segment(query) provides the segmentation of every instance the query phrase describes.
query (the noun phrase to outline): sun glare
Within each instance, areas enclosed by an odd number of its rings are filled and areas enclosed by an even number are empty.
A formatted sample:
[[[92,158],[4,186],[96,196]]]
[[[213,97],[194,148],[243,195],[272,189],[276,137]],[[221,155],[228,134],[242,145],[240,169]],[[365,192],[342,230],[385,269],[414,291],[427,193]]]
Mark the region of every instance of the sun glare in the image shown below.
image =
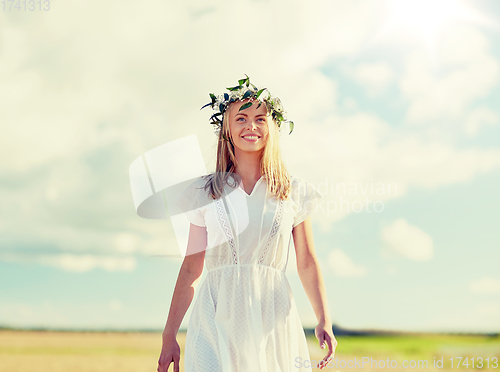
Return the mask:
[[[444,27],[448,27],[453,23],[459,21],[469,21],[482,22],[483,20],[475,11],[467,7],[458,0],[387,0],[387,18],[382,28],[374,38],[379,39],[409,37],[424,43],[427,48],[434,49],[434,44],[439,33]]]

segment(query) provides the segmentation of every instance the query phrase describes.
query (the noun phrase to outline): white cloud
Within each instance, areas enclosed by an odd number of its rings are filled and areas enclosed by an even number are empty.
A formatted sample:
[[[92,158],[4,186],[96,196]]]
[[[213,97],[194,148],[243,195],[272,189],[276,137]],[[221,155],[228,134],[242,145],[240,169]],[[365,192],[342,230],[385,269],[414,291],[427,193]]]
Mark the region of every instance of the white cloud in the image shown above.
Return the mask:
[[[406,220],[399,218],[389,225],[382,228],[382,239],[392,250],[405,257],[417,261],[429,261],[433,256],[433,242],[431,237],[417,227],[409,225]]]
[[[333,269],[334,274],[339,277],[362,277],[367,275],[368,271],[366,267],[356,264],[340,249],[334,249],[329,254],[327,260],[320,260],[320,264],[323,275]],[[297,274],[297,266],[295,249],[290,249],[289,254],[287,268],[287,274]]]
[[[438,57],[439,70],[424,54],[412,53],[408,59],[406,72],[400,81],[400,89],[410,104],[407,114],[407,120],[411,123],[425,124],[438,119],[442,121],[446,119],[458,120],[464,115],[475,101],[488,95],[497,84],[500,74],[500,63],[488,52],[489,46],[486,38],[479,30],[466,26],[457,27],[443,40]]]
[[[69,18],[55,13],[37,23],[20,27],[11,19],[4,16],[1,28],[3,40],[0,67],[2,114],[2,136],[0,140],[0,169],[11,186],[2,189],[3,209],[8,216],[2,226],[2,248],[14,249],[22,242],[73,254],[171,254],[178,249],[176,243],[169,244],[173,232],[157,221],[141,220],[134,212],[126,171],[132,160],[153,147],[188,134],[197,133],[207,163],[214,164],[215,138],[208,122],[209,112],[197,110],[208,100],[208,92],[223,92],[227,84],[246,73],[258,84],[264,84],[282,99],[296,127],[291,137],[282,136],[289,167],[293,174],[302,173],[310,182],[323,182],[325,176],[345,183],[394,182],[398,184],[398,195],[377,195],[373,198],[382,202],[403,196],[410,186],[433,188],[470,179],[477,174],[500,167],[499,150],[458,150],[445,143],[424,141],[414,134],[398,130],[378,117],[361,111],[345,117],[337,113],[339,99],[351,109],[363,109],[353,100],[342,96],[338,84],[320,69],[334,57],[352,57],[358,55],[377,20],[373,11],[378,6],[367,0],[318,0],[311,3],[296,1],[228,3],[221,7],[215,2],[168,3],[157,1],[144,8],[122,6],[119,10],[103,2],[65,3],[64,9],[80,16]],[[425,106],[429,86],[455,91],[458,83],[472,84],[472,92],[458,101],[468,102],[488,92],[496,75],[496,62],[488,53],[488,42],[481,33],[468,29],[459,34],[466,37],[465,49],[453,44],[443,55],[452,72],[440,80],[433,75],[425,62],[412,58],[402,85],[413,106]],[[390,66],[384,62],[356,64],[356,78],[369,85],[384,86],[394,78]],[[253,20],[251,42],[242,40],[241,14]],[[321,219],[322,228],[329,229],[332,222],[353,212],[345,210]],[[471,122],[487,123],[486,115],[471,115]],[[351,206],[360,195],[346,197]],[[445,105],[437,105],[438,112],[448,112]],[[93,28],[87,28],[89,18],[93,20]]]
[[[139,248],[139,238],[135,235],[128,232],[124,232],[115,234],[113,238],[115,245],[117,251],[125,253],[129,253],[133,252]]]
[[[313,118],[321,117],[335,109],[338,100],[337,83],[317,70],[308,70],[299,74],[293,79],[283,81],[276,85],[277,91],[271,90],[271,94],[276,94],[287,108],[289,119],[297,123],[306,123]],[[287,131],[283,136],[288,136]]]
[[[25,263],[30,262],[58,268],[66,271],[82,273],[98,268],[108,271],[123,271],[127,272],[135,270],[136,264],[136,258],[128,256],[102,256],[85,254],[81,255],[64,253],[62,254],[31,254],[31,255],[12,253],[1,253],[0,260],[10,262],[21,262]]]
[[[441,309],[441,311],[433,311],[431,316],[422,318],[416,321],[412,328],[418,331],[427,330],[434,332],[489,332],[487,333],[495,332],[500,328],[499,303],[486,303],[476,304],[472,301],[469,301],[471,306],[457,306]],[[456,355],[461,353],[453,353]]]
[[[474,293],[500,293],[500,280],[495,279],[486,277],[483,277],[483,278],[473,281],[469,284],[469,290]]]
[[[464,130],[467,135],[471,137],[477,135],[482,128],[486,126],[494,126],[500,124],[500,114],[484,106],[482,106],[477,108],[470,111],[465,120]]]
[[[85,272],[97,268],[101,268],[107,271],[133,271],[136,266],[136,260],[132,257],[106,257],[91,255],[82,255],[60,254],[62,255],[41,256],[39,260],[40,263],[60,268],[67,271],[80,272]]]
[[[356,82],[358,82],[361,86],[365,88],[370,95],[376,95],[381,93],[394,79],[394,74],[393,70],[389,64],[385,62],[376,62],[374,63],[361,63],[352,67],[349,65],[345,67],[346,73],[352,76]]]
[[[458,149],[450,144],[430,139],[421,138],[417,133],[409,132],[402,128],[395,128],[375,115],[360,112],[348,115],[331,114],[318,121],[317,128],[298,124],[291,136],[285,136],[282,141],[283,152],[292,174],[299,175],[316,185],[328,182],[326,193],[323,189],[323,209],[319,208],[313,216],[324,231],[328,231],[333,223],[352,213],[356,203],[363,202],[363,213],[367,212],[366,198],[370,199],[372,208],[375,202],[381,210],[387,201],[403,197],[410,187],[434,189],[444,186],[468,181],[479,174],[500,168],[500,150],[474,148]],[[338,195],[335,191],[337,184],[353,184],[370,185],[368,194]],[[371,185],[383,184],[386,192],[381,193],[371,192]],[[341,209],[342,200],[347,203],[346,207]],[[389,185],[397,185],[389,191]]]
[[[79,16],[71,19],[55,14],[38,29],[21,28],[7,22],[2,28],[4,44],[0,61],[0,76],[3,82],[0,92],[0,98],[4,104],[2,112],[3,139],[0,148],[0,169],[21,170],[48,163],[59,157],[74,157],[76,161],[90,150],[114,141],[122,143],[127,155],[132,156],[159,144],[158,138],[173,139],[190,130],[199,131],[191,115],[183,113],[200,107],[210,91],[221,92],[229,83],[247,72],[257,83],[276,88],[276,93],[290,103],[299,118],[302,111],[314,111],[312,105],[334,103],[329,98],[332,83],[315,69],[332,54],[356,53],[368,33],[371,20],[370,2],[363,0],[318,0],[314,4],[299,2],[229,3],[219,7],[217,2],[176,4],[156,1],[143,10],[123,5],[118,12],[114,7],[91,1],[86,7],[67,3],[66,10],[72,7]],[[241,42],[241,14],[253,20],[252,39],[260,42]],[[309,95],[310,91],[318,92],[314,99],[302,100],[299,106],[292,97]],[[210,131],[206,109],[198,118],[205,118],[206,134]],[[241,44],[253,58],[242,58]],[[290,51],[297,51],[304,59],[289,57]],[[88,19],[93,19],[93,28],[86,27]]]
[[[356,100],[352,97],[348,97],[344,98],[342,103],[342,107],[348,110],[358,110],[359,106],[359,105]]]
[[[328,256],[328,262],[329,266],[333,269],[334,274],[339,277],[362,277],[366,276],[368,272],[366,267],[354,263],[349,256],[348,256],[340,249],[333,249]]]
[[[286,69],[296,73],[302,71],[316,68],[324,64],[331,58],[356,55],[363,47],[363,43],[370,37],[370,32],[377,19],[374,15],[378,4],[364,0],[338,0],[332,1],[320,0],[312,2],[295,2],[302,5],[296,7],[293,30],[287,35],[283,35],[281,43],[289,48],[284,51],[282,58],[291,61],[284,65]],[[284,9],[289,8],[289,1],[286,6],[280,9],[280,15]],[[285,24],[292,20],[286,19]]]
[[[487,303],[483,304],[479,304],[477,307],[477,312],[478,312],[480,316],[486,315],[487,316],[492,316],[490,315],[498,316],[500,319],[500,304],[496,304]]]
[[[397,267],[393,265],[390,265],[386,267],[386,272],[390,275],[395,275],[399,272],[398,271]]]
[[[293,119],[305,122],[313,115],[330,110],[337,100],[336,83],[315,68],[330,55],[356,53],[367,33],[370,16],[368,11],[359,12],[360,5],[370,3],[364,0],[319,0],[312,6],[303,2],[229,3],[222,7],[215,1],[202,4],[195,1],[174,4],[157,1],[139,9],[124,5],[119,8],[97,2],[65,4],[64,9],[79,16],[70,18],[56,13],[35,23],[21,27],[12,19],[1,16],[2,50],[0,57],[0,99],[3,103],[0,145],[0,168],[7,182],[16,186],[0,190],[9,222],[3,226],[2,250],[12,250],[25,243],[40,250],[62,251],[70,254],[173,254],[178,246],[167,242],[170,231],[156,221],[142,221],[134,214],[126,170],[134,158],[162,143],[193,133],[198,134],[205,157],[213,162],[216,139],[208,122],[210,112],[197,110],[208,100],[208,92],[220,93],[233,81],[247,73],[256,84],[263,84],[284,101]],[[320,39],[327,43],[303,60],[287,58],[291,53]],[[252,41],[244,43],[241,37],[241,14],[252,20]],[[56,261],[67,267],[80,265]],[[154,234],[155,238],[145,238],[140,234]],[[82,268],[97,265],[88,261]],[[94,27],[86,27],[90,18]]]
[[[60,304],[55,304],[44,299],[40,304],[3,300],[0,309],[0,318],[3,324],[7,324],[14,327],[18,326],[23,327],[29,326],[42,327],[47,326],[47,320],[50,319],[52,324],[60,326],[71,326],[74,319],[70,319],[71,315],[75,313],[73,308],[73,312],[67,312],[61,309]]]
[[[117,312],[123,309],[123,305],[121,301],[116,300],[112,300],[108,302],[109,309],[114,312]]]

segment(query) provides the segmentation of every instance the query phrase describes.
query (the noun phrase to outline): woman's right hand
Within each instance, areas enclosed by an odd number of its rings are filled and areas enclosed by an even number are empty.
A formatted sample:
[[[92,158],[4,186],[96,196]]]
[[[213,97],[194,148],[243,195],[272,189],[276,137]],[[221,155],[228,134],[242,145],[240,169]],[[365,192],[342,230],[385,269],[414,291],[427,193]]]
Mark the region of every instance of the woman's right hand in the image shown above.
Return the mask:
[[[176,339],[177,334],[183,318],[194,296],[195,288],[203,270],[205,254],[205,249],[207,245],[207,232],[206,227],[197,226],[191,223],[189,233],[187,252],[180,270],[172,298],[168,318],[162,336],[162,347],[157,370],[159,372],[167,372],[171,363],[174,362],[174,372],[179,372],[180,351],[180,347]]]
[[[180,347],[175,337],[168,338],[164,338],[161,353],[159,358],[157,372],[167,372],[171,363],[174,362],[174,372],[179,372],[180,352]]]

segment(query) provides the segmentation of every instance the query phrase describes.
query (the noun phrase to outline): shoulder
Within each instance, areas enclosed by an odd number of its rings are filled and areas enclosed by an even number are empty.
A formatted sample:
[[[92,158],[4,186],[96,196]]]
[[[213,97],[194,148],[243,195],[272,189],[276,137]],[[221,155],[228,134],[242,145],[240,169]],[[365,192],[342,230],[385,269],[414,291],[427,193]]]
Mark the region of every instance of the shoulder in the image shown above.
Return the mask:
[[[297,203],[300,201],[301,195],[304,191],[304,187],[305,183],[304,179],[301,178],[296,176],[290,175],[290,183],[291,187],[290,192],[290,198],[293,202]]]
[[[316,186],[312,183],[302,178],[294,176],[291,176],[291,182],[292,188],[291,192],[292,198],[297,201],[301,201],[318,198],[322,198],[322,196],[317,190]]]
[[[315,187],[311,184],[311,183],[300,177],[294,176],[291,175],[290,178],[291,182],[292,192],[302,193],[308,189],[313,188]]]
[[[301,178],[293,175],[290,175],[290,178],[292,186],[300,185],[300,184],[305,181]]]

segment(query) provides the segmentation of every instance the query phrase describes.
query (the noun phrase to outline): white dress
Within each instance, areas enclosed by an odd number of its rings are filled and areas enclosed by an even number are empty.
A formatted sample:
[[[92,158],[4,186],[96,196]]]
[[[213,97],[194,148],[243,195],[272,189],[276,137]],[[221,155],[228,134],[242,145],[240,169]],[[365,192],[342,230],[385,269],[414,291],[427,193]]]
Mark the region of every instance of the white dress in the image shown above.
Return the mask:
[[[214,201],[203,189],[206,181],[200,177],[188,186],[179,200],[184,200],[183,208],[191,204],[191,210],[184,210],[189,222],[199,226],[206,226],[208,240],[205,258],[206,277],[198,288],[187,330],[184,358],[185,372],[219,371],[224,372],[274,372],[311,371],[311,368],[297,367],[305,363],[297,363],[296,358],[310,359],[304,331],[300,321],[291,289],[285,273],[292,236],[292,229],[307,218],[317,206],[321,196],[307,181],[291,176],[292,192],[287,200],[281,201],[267,192],[266,181],[261,176],[249,196],[243,189],[241,180],[238,189],[225,185],[226,196]]]

